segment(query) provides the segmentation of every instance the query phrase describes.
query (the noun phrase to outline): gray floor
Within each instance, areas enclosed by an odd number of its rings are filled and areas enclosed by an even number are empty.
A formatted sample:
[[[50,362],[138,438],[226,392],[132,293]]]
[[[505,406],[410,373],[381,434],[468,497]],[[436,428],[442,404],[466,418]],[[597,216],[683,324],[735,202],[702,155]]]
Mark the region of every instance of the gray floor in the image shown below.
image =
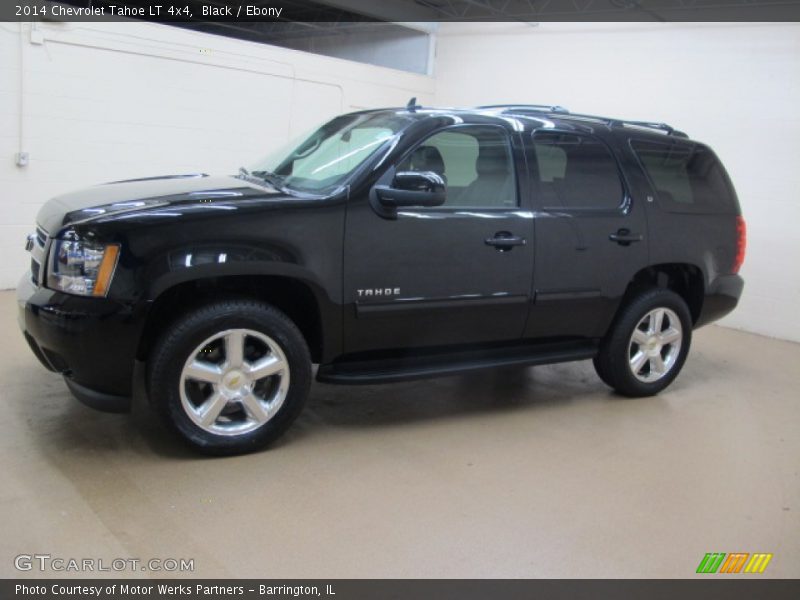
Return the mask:
[[[595,376],[590,363],[501,371],[389,386],[347,388],[315,384],[305,413],[278,446],[257,455],[224,459],[199,459],[167,436],[147,415],[121,416],[96,413],[72,400],[60,378],[40,368],[17,330],[13,294],[0,293],[2,412],[0,423],[1,506],[0,577],[20,576],[12,562],[17,554],[47,553],[62,558],[194,558],[196,577],[689,577],[706,552],[769,552],[775,554],[763,577],[800,577],[800,393],[800,346],[717,327],[700,329],[683,375],[658,398],[630,400],[613,396]]]

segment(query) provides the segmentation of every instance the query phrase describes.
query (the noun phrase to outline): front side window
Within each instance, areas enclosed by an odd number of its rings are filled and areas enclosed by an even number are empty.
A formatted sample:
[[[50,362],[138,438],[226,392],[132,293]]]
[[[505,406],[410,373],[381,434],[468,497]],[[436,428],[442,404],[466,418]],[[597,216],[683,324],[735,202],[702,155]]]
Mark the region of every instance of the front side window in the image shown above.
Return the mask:
[[[409,124],[410,120],[400,115],[355,114],[337,117],[308,134],[288,144],[250,169],[252,175],[265,177],[272,181],[277,179],[281,185],[299,190],[322,193],[333,189],[341,183],[383,145]]]
[[[506,132],[498,127],[482,126],[463,126],[442,131],[431,136],[415,149],[398,167],[397,171],[433,171],[442,177],[447,185],[447,199],[444,206],[450,207],[498,208],[518,206],[511,146]]]
[[[712,151],[701,145],[683,141],[656,142],[633,140],[631,145],[654,186],[659,202],[667,209],[678,211],[686,210],[720,212],[735,211],[737,201],[726,172]]]
[[[537,131],[533,138],[536,163],[538,191],[543,207],[554,209],[616,209],[623,203],[624,191],[616,162],[609,149],[601,142],[593,137],[575,134],[550,131]]]

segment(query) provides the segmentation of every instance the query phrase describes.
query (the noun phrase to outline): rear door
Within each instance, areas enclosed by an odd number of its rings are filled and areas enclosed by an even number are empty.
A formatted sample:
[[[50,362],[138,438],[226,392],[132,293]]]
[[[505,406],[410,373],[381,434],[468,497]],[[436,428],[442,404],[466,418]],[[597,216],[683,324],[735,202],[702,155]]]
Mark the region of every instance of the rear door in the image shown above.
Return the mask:
[[[611,147],[600,137],[584,133],[549,129],[535,131],[526,147],[530,157],[533,202],[537,209],[536,232],[535,298],[524,335],[531,338],[558,336],[598,337],[604,334],[625,291],[634,274],[648,264],[648,241],[644,204],[647,199],[634,195],[624,177],[618,160]]]

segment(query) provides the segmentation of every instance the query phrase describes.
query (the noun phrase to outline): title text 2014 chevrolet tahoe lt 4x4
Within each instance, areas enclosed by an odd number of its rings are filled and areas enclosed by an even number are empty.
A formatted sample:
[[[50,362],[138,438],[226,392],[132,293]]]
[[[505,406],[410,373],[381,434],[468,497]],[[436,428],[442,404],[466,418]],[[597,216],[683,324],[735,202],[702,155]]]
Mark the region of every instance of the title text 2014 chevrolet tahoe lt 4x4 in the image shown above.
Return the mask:
[[[665,125],[572,114],[560,107],[509,105],[462,109],[425,109],[412,102],[404,108],[363,111],[338,117],[237,176],[172,176],[116,182],[57,197],[43,207],[29,245],[32,266],[18,287],[21,328],[35,355],[49,369],[62,373],[73,394],[93,407],[121,411],[129,406],[135,363],[144,364],[149,399],[170,426],[197,448],[214,453],[237,453],[261,447],[282,433],[299,413],[309,390],[314,362],[319,381],[349,384],[391,382],[500,365],[532,365],[592,358],[600,378],[624,396],[652,396],[674,381],[687,357],[693,329],[725,315],[736,306],[744,284],[738,273],[744,257],[745,227],[731,181],[712,150]]]

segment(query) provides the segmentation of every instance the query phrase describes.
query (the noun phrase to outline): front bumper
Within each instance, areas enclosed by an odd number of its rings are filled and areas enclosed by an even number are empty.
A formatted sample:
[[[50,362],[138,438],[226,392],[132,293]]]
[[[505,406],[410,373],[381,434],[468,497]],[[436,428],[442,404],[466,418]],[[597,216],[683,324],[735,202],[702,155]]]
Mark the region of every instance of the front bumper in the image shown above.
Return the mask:
[[[130,400],[137,342],[139,338],[140,323],[131,307],[114,300],[103,298],[84,298],[34,286],[28,273],[20,282],[17,289],[18,319],[21,330],[32,350],[42,364],[50,370],[63,374],[71,391],[79,400],[96,409],[114,412],[130,411]]]

